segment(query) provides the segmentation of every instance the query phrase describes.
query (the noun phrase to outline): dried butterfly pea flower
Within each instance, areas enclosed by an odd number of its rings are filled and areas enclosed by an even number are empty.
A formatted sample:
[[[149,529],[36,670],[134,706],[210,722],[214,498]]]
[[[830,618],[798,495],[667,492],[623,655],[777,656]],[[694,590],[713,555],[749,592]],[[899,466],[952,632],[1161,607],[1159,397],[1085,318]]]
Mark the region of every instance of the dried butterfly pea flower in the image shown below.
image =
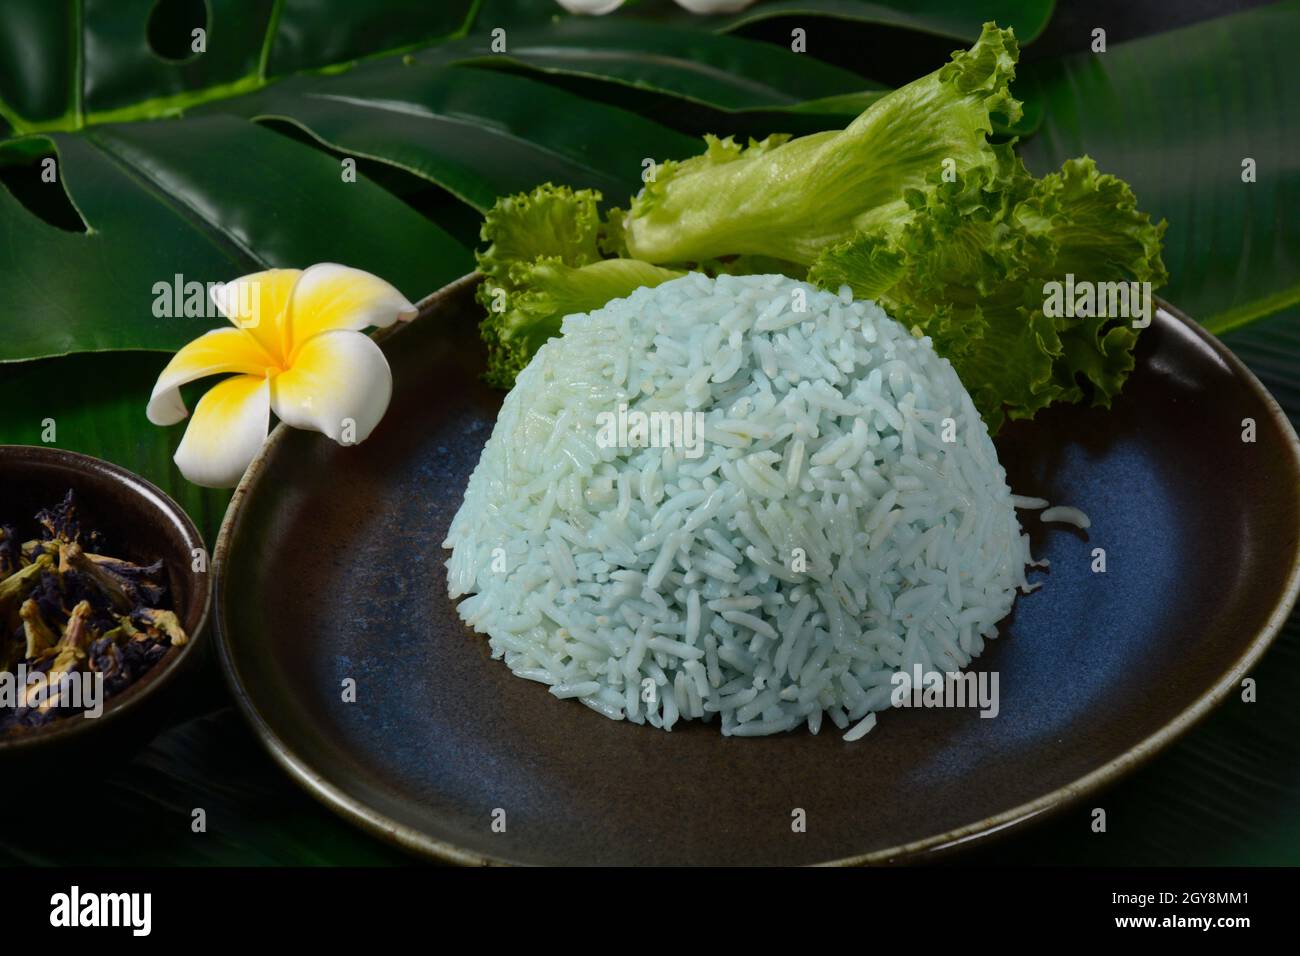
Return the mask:
[[[10,631],[19,625],[18,610],[30,591],[38,584],[41,573],[55,564],[53,558],[43,554],[37,561],[0,581],[0,620]]]
[[[91,644],[89,650],[89,663],[91,670],[103,674],[105,690],[110,696],[129,686],[133,679],[133,673],[128,664],[122,648],[113,635],[122,633],[118,630],[105,635]]]
[[[80,530],[74,493],[69,489],[61,503],[52,508],[44,509],[37,513],[36,520],[42,527],[47,538],[59,541],[73,542],[80,540]]]
[[[40,539],[33,539],[25,542],[21,545],[21,551],[24,564],[32,562],[41,554],[48,553],[57,556],[57,544],[48,540]]]
[[[172,646],[180,646],[186,643],[188,638],[175,613],[168,610],[145,608],[136,612],[133,616],[133,620],[144,625],[147,634],[157,641],[161,636],[165,636]]]
[[[48,625],[41,614],[39,604],[29,597],[22,605],[19,612],[23,627],[25,643],[24,657],[28,659],[33,659],[43,652],[55,646],[60,639]]]
[[[66,576],[68,572],[74,570],[86,576],[118,610],[129,610],[137,604],[138,591],[130,582],[93,561],[86,555],[79,544],[73,543],[59,543],[59,572]]]
[[[70,672],[80,669],[86,658],[87,647],[99,635],[90,622],[93,610],[89,602],[83,600],[74,609],[55,648],[56,654],[50,670],[61,672]]]
[[[168,590],[164,562],[160,559],[149,565],[139,565],[122,559],[86,552],[85,556],[100,570],[121,582],[123,590],[132,600],[134,604],[157,608],[166,598]]]
[[[123,560],[84,552],[78,544],[60,545],[61,551],[72,568],[86,575],[120,609],[157,606],[166,596],[166,587],[160,583],[163,566],[161,560],[150,566],[139,566]]]
[[[89,671],[103,677],[104,690],[110,696],[126,689],[160,660],[171,647],[183,645],[189,639],[176,613],[165,606],[169,592],[164,562],[141,564],[103,553],[102,536],[81,526],[74,495],[70,491],[58,505],[35,516],[43,537],[22,542],[13,526],[0,525],[0,669],[7,670],[24,663],[29,674],[63,675]],[[29,690],[20,695],[20,707],[0,709],[0,733],[44,725],[60,715],[63,693]]]
[[[24,563],[21,544],[18,539],[16,530],[12,526],[0,525],[0,578],[7,577],[21,569]]]

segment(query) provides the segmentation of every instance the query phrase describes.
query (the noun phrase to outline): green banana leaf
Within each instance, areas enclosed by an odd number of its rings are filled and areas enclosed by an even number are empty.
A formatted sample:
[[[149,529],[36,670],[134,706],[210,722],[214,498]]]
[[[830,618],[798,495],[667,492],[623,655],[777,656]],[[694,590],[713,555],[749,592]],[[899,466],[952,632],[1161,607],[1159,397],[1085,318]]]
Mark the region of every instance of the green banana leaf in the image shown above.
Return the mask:
[[[418,62],[461,61],[490,66],[520,66],[543,73],[584,77],[679,97],[684,100],[728,111],[789,108],[811,101],[883,87],[860,76],[778,46],[727,36],[720,36],[682,26],[648,23],[627,17],[611,16],[604,18],[570,18],[547,26],[506,31],[504,52],[493,52],[491,35],[479,32],[472,36],[425,50],[413,57]]]
[[[617,202],[639,188],[643,160],[665,150],[685,154],[696,149],[696,141],[634,114],[592,102],[522,76],[464,67],[416,66],[386,59],[324,81],[315,77],[295,78],[252,95],[215,105],[215,109],[256,119],[281,119],[297,125],[319,141],[346,154],[377,159],[431,181],[482,212],[499,196],[520,191],[549,180],[598,189]]]
[[[1027,65],[1019,80],[1045,108],[1039,131],[1020,148],[1028,166],[1038,174],[1057,167],[1067,157],[1090,153],[1104,170],[1132,184],[1144,210],[1169,221],[1163,255],[1172,279],[1162,293],[1211,330],[1219,333],[1269,315],[1296,311],[1300,298],[1300,119],[1294,103],[1300,75],[1294,40],[1300,33],[1300,3],[1292,0],[1110,47],[1108,51]],[[1245,161],[1254,160],[1254,182],[1243,181]]]

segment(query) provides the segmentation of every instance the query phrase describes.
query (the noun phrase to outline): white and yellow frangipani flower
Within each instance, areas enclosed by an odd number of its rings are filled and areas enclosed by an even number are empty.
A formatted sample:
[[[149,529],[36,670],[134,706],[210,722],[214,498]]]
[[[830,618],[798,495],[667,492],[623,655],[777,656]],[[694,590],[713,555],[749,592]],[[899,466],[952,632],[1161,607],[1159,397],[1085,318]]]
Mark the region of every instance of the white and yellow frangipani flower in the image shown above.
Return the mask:
[[[156,425],[176,424],[188,415],[179,390],[184,384],[209,375],[230,374],[200,398],[174,459],[184,477],[198,485],[230,488],[237,483],[267,437],[271,412],[290,426],[318,430],[343,445],[364,441],[383,416],[391,395],[391,372],[381,349],[361,330],[415,317],[416,308],[390,284],[367,272],[327,262],[304,270],[275,269],[249,275],[212,288],[213,303],[235,327],[211,330],[180,349],[160,374],[147,407],[147,418]]]

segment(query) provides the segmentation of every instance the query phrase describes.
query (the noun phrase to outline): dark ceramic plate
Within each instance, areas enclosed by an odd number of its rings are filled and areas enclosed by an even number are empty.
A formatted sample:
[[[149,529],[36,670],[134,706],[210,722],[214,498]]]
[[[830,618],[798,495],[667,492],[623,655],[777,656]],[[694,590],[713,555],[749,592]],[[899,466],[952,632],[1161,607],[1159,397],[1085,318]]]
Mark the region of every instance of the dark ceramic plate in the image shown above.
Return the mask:
[[[153,484],[121,467],[96,458],[52,447],[0,445],[0,521],[16,523],[21,538],[37,533],[33,517],[38,510],[58,503],[69,489],[74,491],[83,526],[103,533],[112,553],[140,563],[165,560],[172,602],[191,640],[182,646],[171,648],[148,672],[126,690],[107,699],[103,713],[95,720],[73,715],[32,730],[0,737],[0,757],[59,761],[103,745],[99,728],[124,727],[123,736],[142,740],[153,734],[161,707],[155,707],[165,686],[174,684],[204,636],[210,599],[209,572],[193,570],[193,549],[205,547],[201,537],[183,509]]]
[[[998,443],[1015,491],[1082,507],[1094,521],[1088,534],[1026,518],[1035,554],[1052,560],[1043,589],[1018,601],[1013,617],[978,665],[1000,673],[1001,714],[984,720],[970,710],[887,711],[867,739],[848,745],[834,731],[756,739],[722,738],[712,725],[681,724],[671,734],[608,719],[512,675],[458,619],[446,594],[441,541],[495,418],[500,396],[478,382],[482,353],[468,279],[426,300],[424,317],[384,338],[396,386],[388,416],[363,447],[345,450],[314,434],[279,428],[238,489],[218,542],[215,618],[224,660],[242,707],[275,758],[304,786],[342,814],[397,844],[446,861],[551,864],[789,864],[886,861],[921,856],[1021,824],[1112,781],[1167,744],[1236,688],[1277,631],[1297,595],[1300,465],[1296,436],[1260,384],[1224,347],[1166,305],[1141,339],[1137,370],[1112,411],[1064,406],[1005,430]],[[791,832],[794,809],[806,811],[806,833]],[[1107,572],[1090,570],[1097,547],[1106,549]],[[1245,418],[1256,421],[1256,442],[1241,441]],[[341,699],[348,678],[356,681],[356,703]]]

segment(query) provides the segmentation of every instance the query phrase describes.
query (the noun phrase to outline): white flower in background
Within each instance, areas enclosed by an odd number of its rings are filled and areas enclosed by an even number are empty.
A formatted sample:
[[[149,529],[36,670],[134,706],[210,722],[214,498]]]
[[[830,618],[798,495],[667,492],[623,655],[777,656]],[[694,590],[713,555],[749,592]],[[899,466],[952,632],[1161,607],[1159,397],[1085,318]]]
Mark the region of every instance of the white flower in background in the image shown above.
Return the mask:
[[[212,301],[235,327],[211,330],[180,349],[159,376],[146,410],[149,421],[161,426],[180,422],[188,413],[178,391],[183,384],[211,375],[230,374],[201,397],[176,453],[175,462],[186,479],[207,487],[233,487],[267,438],[271,411],[289,426],[319,431],[341,444],[355,444],[367,438],[387,409],[391,393],[391,373],[385,356],[362,329],[414,318],[417,310],[395,287],[367,272],[326,262],[304,270],[276,269],[249,275],[212,288]]]
[[[621,6],[625,0],[556,0],[569,13],[592,15],[601,15],[609,13]]]
[[[676,0],[677,4],[693,13],[700,14],[712,14],[737,12],[751,5],[755,0]]]

